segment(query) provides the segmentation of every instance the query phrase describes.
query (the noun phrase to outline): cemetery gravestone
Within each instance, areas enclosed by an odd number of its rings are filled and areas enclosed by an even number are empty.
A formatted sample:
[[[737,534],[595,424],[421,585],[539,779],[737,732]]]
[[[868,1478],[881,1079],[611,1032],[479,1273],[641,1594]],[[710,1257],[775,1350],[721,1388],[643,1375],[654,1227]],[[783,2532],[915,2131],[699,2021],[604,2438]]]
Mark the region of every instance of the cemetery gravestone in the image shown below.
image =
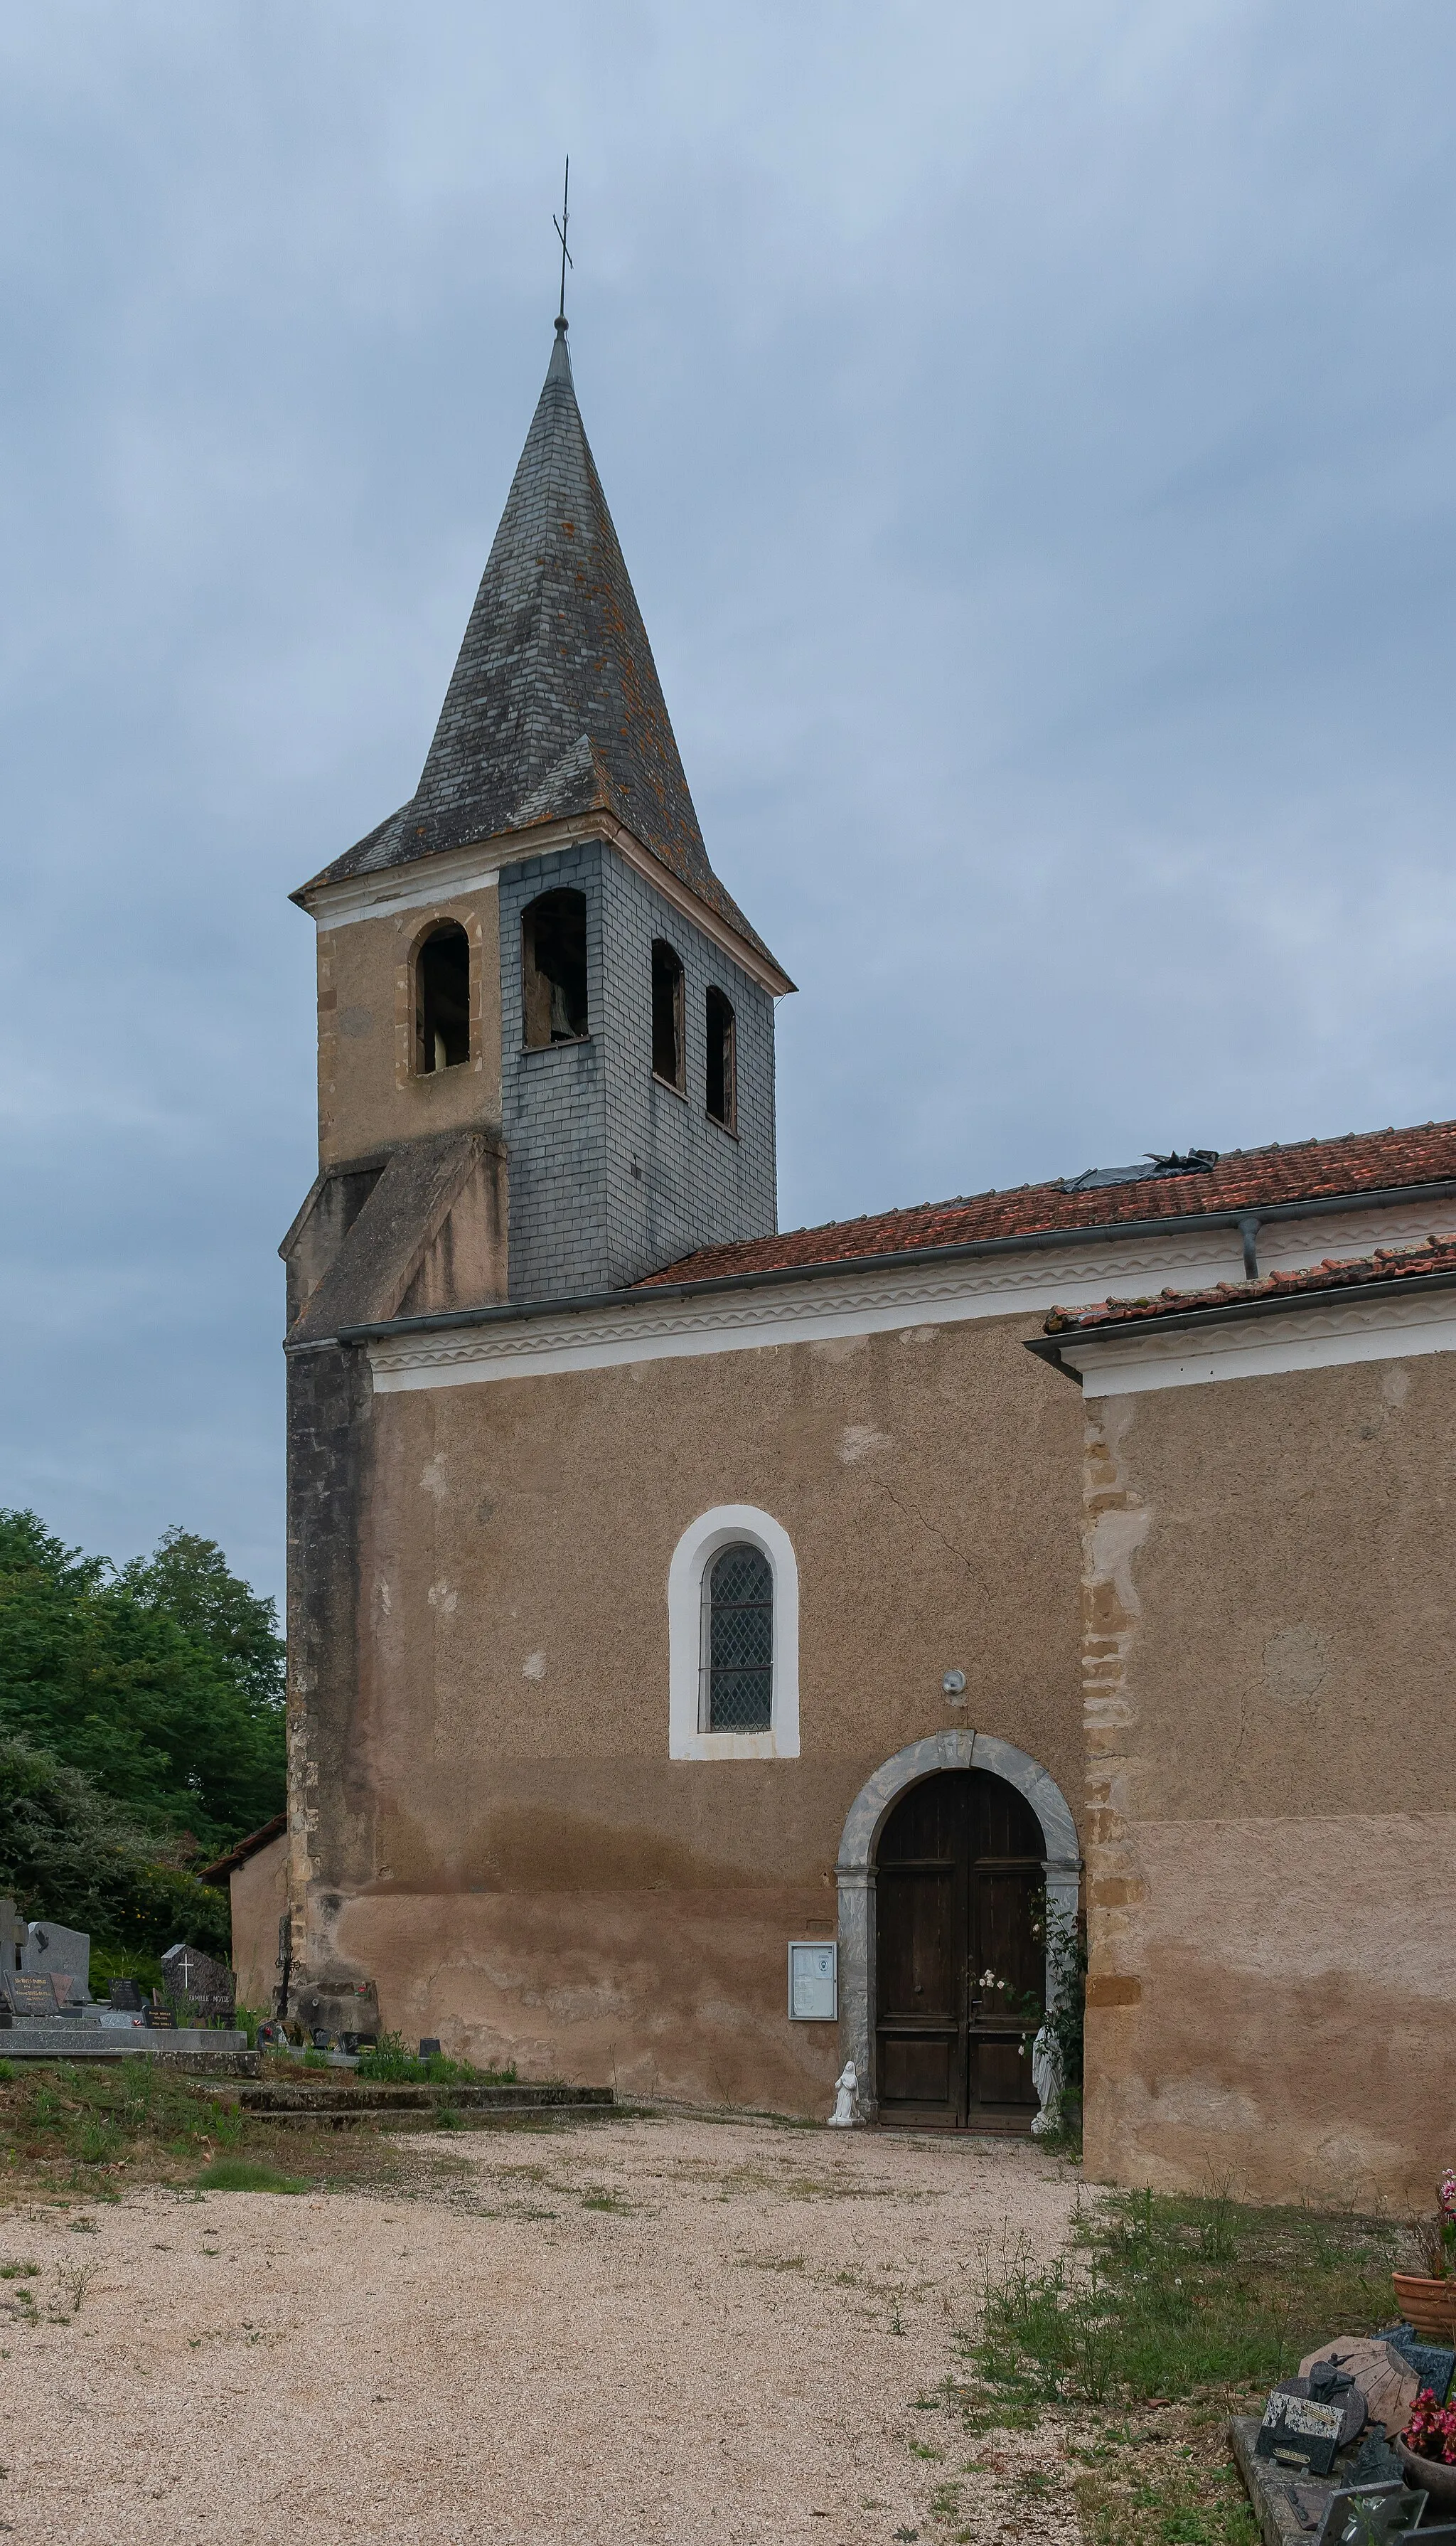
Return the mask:
[[[53,1974],[68,1979],[70,1986],[65,1994],[77,2002],[90,2001],[89,1975],[90,1933],[76,1930],[48,1921],[31,1922],[21,1943],[20,1969],[23,1974]]]
[[[142,2006],[142,1994],[140,1985],[133,1977],[120,1976],[112,1979],[109,1985],[109,2003],[113,2009],[139,2012]]]
[[[235,1994],[234,1977],[229,1967],[189,1944],[178,1944],[168,1949],[161,1959],[164,1988],[175,2011],[182,2000],[203,2024],[213,2017],[228,2018],[233,2012]]]
[[[1447,2401],[1456,2371],[1456,2350],[1419,2339],[1408,2324],[1403,2323],[1377,2335],[1375,2339],[1385,2342],[1409,2364],[1419,2387],[1429,2387],[1441,2403]]]
[[[0,1975],[0,1987],[10,2015],[23,2021],[31,2021],[57,2016],[62,2002],[61,1987],[55,1974],[17,1974]],[[59,1981],[63,1984],[67,1976],[61,1974]]]

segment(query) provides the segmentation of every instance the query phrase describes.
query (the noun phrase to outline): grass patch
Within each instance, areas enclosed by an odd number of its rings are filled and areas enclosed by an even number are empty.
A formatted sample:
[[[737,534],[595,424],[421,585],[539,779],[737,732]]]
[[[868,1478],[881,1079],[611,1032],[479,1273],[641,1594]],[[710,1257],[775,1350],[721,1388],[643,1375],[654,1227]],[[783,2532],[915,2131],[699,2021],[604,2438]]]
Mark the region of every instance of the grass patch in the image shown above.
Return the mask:
[[[1397,2230],[1385,2224],[1290,2209],[1245,2210],[1228,2199],[1142,2195],[1111,2195],[1078,2223],[1071,2255],[1044,2271],[1017,2260],[988,2292],[983,2334],[969,2351],[983,2386],[1033,2407],[1185,2399],[1214,2390],[1242,2394],[1268,2387],[1329,2334],[1369,2332],[1390,2319]]]
[[[949,2390],[969,2431],[1031,2430],[1048,2415],[1072,2429],[1079,2505],[1090,2546],[1254,2546],[1258,2534],[1228,2453],[1225,2431],[1229,2415],[1257,2409],[1270,2386],[1333,2334],[1369,2334],[1390,2321],[1398,2231],[1387,2223],[1291,2209],[1249,2209],[1226,2199],[1145,2194],[1105,2196],[1076,2226],[1070,2254],[1044,2269],[1019,2256],[988,2283],[981,2332],[962,2345],[968,2375]]]
[[[193,2179],[199,2189],[244,2192],[263,2192],[283,2195],[301,2194],[309,2188],[303,2180],[283,2174],[266,2163],[234,2156],[221,2156],[214,2159]]]
[[[1220,2421],[1180,2442],[1170,2441],[1158,2451],[1156,2465],[1140,2454],[1137,2440],[1099,2452],[1099,2464],[1078,2476],[1075,2491],[1088,2546],[1258,2546],[1259,2532],[1237,2473],[1228,2462]]]
[[[237,2109],[232,2083],[198,2079],[142,2057],[113,2062],[75,2062],[0,2064],[0,2205],[34,2199],[95,2203],[117,2200],[124,2189],[152,2183],[192,2189],[200,2167],[229,2156],[264,2165],[280,2177],[314,2190],[354,2190],[405,2197],[438,2198],[438,2179],[451,2163],[441,2151],[428,2159],[375,2130],[297,2129]],[[543,2136],[570,2130],[571,2118],[549,2112],[502,2117],[497,2129]],[[265,2064],[267,2074],[297,2079],[297,2063]]]
[[[103,2064],[12,2064],[12,2076],[0,2079],[0,2180],[13,2185],[28,2175],[53,2182],[60,2175],[95,2190],[110,2172],[173,2177],[184,2164],[237,2143],[246,2128],[242,2116],[205,2096],[162,2065],[142,2058]]]
[[[393,2082],[442,2083],[512,2084],[519,2080],[515,2065],[500,2069],[478,2069],[468,2062],[457,2061],[438,2052],[423,2059],[408,2053],[399,2034],[383,2033],[374,2049],[361,2053],[357,2075],[361,2079]]]

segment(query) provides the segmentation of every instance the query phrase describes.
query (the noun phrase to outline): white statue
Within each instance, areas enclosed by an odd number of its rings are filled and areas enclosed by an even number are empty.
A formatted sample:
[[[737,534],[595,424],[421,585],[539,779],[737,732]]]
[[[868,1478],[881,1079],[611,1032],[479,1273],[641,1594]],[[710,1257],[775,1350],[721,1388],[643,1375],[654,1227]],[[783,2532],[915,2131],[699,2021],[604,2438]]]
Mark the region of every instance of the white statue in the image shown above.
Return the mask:
[[[857,2089],[857,2074],[853,2061],[849,2061],[837,2081],[835,2110],[829,2118],[829,2127],[853,2127],[856,2117],[854,2108]]]
[[[1044,2022],[1032,2044],[1032,2078],[1040,2108],[1031,2125],[1032,2136],[1043,2136],[1059,2128],[1059,2108],[1061,2088],[1060,2059],[1055,2037]]]

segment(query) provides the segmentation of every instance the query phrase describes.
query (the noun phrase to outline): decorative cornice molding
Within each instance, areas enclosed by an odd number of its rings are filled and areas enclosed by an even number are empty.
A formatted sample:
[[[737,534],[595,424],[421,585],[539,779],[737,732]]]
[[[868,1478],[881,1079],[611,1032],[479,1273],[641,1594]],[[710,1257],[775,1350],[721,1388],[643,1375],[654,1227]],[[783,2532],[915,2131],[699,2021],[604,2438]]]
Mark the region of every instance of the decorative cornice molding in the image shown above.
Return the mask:
[[[296,896],[321,929],[333,929],[452,898],[470,891],[497,888],[501,871],[593,838],[607,844],[666,900],[726,953],[739,968],[776,998],[795,986],[778,966],[750,945],[612,815],[594,810],[317,887]]]
[[[507,838],[491,843],[473,843],[418,861],[377,870],[320,887],[302,896],[302,904],[321,930],[332,930],[362,920],[382,918],[477,890],[497,888],[501,869],[543,851],[539,845]],[[551,848],[569,845],[592,828],[583,822],[552,824]]]
[[[1225,1231],[1190,1231],[1187,1241],[1040,1254],[1026,1259],[1001,1256],[937,1265],[798,1284],[791,1291],[750,1290],[696,1299],[656,1299],[649,1290],[620,1307],[501,1325],[427,1330],[371,1339],[368,1346],[375,1387],[384,1390],[478,1381],[805,1341],[1000,1315],[1042,1313],[1056,1299],[1097,1300],[1112,1280],[1164,1281],[1174,1275],[1218,1278],[1239,1268]]]
[[[1383,1294],[1379,1284],[1330,1296],[1308,1307],[1281,1304],[1278,1316],[1228,1317],[1200,1328],[1189,1319],[1171,1332],[1154,1323],[1093,1330],[1055,1338],[1063,1363],[1080,1374],[1088,1397],[1108,1397],[1456,1350],[1456,1302],[1448,1285],[1423,1293]]]
[[[1257,1240],[1261,1273],[1295,1270],[1326,1258],[1355,1257],[1370,1251],[1374,1244],[1397,1247],[1420,1243],[1434,1231],[1456,1224],[1456,1203],[1449,1199],[1416,1199],[1395,1204],[1363,1205],[1353,1196],[1342,1211],[1336,1208],[1316,1218],[1279,1221],[1271,1216],[1261,1220]]]
[[[688,1297],[646,1289],[611,1305],[477,1324],[436,1325],[367,1338],[375,1387],[382,1392],[572,1372],[647,1361],[812,1341],[987,1317],[1040,1315],[1053,1305],[1093,1304],[1113,1290],[1192,1289],[1243,1277],[1238,1231],[1191,1221],[1177,1231],[1105,1237],[1098,1242],[971,1255],[926,1264],[908,1253],[902,1262],[857,1275],[843,1265],[784,1287],[721,1287]],[[1356,1252],[1377,1237],[1394,1244],[1425,1227],[1430,1211],[1419,1204],[1287,1226],[1282,1256],[1305,1262],[1338,1244]],[[1301,1256],[1286,1241],[1299,1226],[1309,1231]]]

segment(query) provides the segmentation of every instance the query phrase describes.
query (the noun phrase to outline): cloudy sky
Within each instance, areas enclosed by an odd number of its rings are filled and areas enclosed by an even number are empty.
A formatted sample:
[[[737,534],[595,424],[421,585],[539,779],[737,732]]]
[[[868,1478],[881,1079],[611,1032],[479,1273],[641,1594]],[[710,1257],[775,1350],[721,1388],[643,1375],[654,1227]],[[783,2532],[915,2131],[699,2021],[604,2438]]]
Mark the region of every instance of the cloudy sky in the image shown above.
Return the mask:
[[[0,535],[3,539],[2,1501],[32,1503],[67,1537],[123,1558],[175,1519],[214,1535],[268,1588],[282,1583],[281,1237],[312,1174],[311,928],[285,893],[411,793],[549,352],[559,162],[573,152],[575,379],[717,869],[803,987],[780,1011],[781,1220],[788,1225],[1073,1171],[1176,1144],[1231,1147],[1453,1113],[1452,342],[1456,342],[1456,16],[1447,0],[565,0],[539,11],[484,0],[71,0],[0,5]]]

